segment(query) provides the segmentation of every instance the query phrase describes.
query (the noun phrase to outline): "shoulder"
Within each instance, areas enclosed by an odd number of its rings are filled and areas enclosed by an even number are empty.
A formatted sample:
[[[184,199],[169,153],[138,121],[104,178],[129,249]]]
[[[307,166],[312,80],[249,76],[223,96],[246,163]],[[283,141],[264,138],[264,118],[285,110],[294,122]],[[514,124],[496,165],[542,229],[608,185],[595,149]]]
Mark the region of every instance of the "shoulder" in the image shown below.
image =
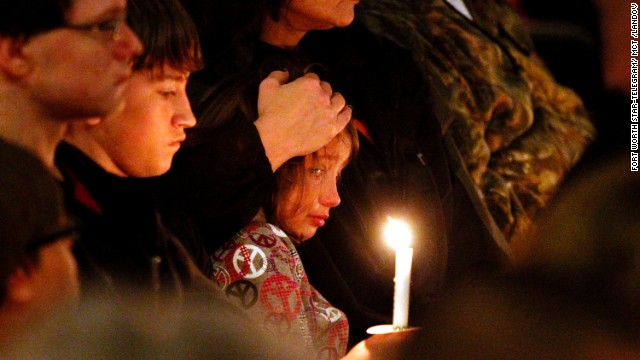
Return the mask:
[[[223,287],[230,283],[248,280],[254,282],[260,279],[265,279],[277,274],[296,279],[298,282],[303,276],[300,258],[292,242],[282,230],[273,225],[265,223],[250,223],[211,255],[214,262],[214,269],[216,279]]]
[[[268,249],[272,248],[279,245],[287,245],[292,243],[290,239],[283,230],[276,226],[268,223],[258,222],[254,222],[247,225],[236,234],[233,239],[236,243],[240,243],[259,246]]]

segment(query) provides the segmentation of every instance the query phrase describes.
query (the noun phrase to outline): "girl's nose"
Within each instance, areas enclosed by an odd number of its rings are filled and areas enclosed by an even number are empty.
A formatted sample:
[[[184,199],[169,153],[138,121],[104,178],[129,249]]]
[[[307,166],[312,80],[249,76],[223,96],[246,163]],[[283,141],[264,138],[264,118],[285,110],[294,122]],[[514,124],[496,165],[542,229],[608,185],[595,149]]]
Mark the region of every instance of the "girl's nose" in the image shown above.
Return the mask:
[[[320,204],[324,206],[332,208],[338,206],[341,201],[338,191],[337,187],[337,183],[334,181],[326,181],[324,185],[321,193],[319,199]]]

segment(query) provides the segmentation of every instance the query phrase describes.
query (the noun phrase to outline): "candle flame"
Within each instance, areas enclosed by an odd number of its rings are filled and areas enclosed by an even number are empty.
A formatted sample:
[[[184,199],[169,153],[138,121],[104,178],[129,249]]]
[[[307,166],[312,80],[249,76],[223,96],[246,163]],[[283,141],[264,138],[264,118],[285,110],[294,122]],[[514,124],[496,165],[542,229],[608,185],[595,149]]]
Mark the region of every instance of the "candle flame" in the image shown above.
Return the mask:
[[[409,247],[412,240],[412,235],[411,231],[406,223],[394,219],[388,216],[388,222],[386,228],[385,226],[384,235],[387,243],[391,246],[396,249],[404,247]]]

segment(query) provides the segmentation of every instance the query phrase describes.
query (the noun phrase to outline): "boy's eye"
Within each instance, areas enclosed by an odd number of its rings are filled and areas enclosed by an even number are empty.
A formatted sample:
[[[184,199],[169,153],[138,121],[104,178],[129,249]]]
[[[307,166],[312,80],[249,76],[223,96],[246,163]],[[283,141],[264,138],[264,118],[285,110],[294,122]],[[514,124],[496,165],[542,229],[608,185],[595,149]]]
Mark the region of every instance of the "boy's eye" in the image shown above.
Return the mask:
[[[176,92],[175,90],[162,90],[158,92],[160,93],[159,94],[164,97],[168,97],[173,96],[177,93]]]
[[[120,27],[124,21],[123,19],[112,19],[110,20],[104,21],[97,24],[97,27],[99,31],[106,32],[113,32],[118,31]]]

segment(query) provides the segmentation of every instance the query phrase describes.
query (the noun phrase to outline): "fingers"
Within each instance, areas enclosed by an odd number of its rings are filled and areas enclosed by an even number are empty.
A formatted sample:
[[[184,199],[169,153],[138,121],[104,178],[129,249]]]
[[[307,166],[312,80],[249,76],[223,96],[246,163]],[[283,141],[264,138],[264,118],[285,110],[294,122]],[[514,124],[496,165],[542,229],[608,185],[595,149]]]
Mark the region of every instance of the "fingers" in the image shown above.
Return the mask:
[[[262,81],[261,86],[262,84],[269,85],[281,85],[286,84],[289,80],[289,73],[286,71],[273,71]]]
[[[344,108],[338,113],[336,121],[336,127],[337,133],[338,133],[344,129],[351,119],[352,117],[352,108],[348,106],[344,106]]]
[[[307,78],[314,79],[319,81],[320,79],[318,75],[314,73],[310,72],[309,73],[305,73],[302,77],[303,78]]]
[[[343,96],[339,93],[334,93],[331,97],[331,107],[335,110],[337,114],[336,121],[336,134],[340,132],[348,123],[352,116],[352,108],[346,105],[346,101]]]
[[[289,82],[289,73],[285,71],[273,71],[268,77],[264,79],[260,85],[260,92],[269,89],[270,97],[273,100],[291,104],[294,104],[293,100],[297,100],[300,96],[315,100],[316,108],[311,112],[324,111],[328,110],[333,115],[330,117],[336,121],[330,125],[335,131],[334,135],[341,131],[346,125],[350,119],[352,114],[352,109],[346,106],[346,101],[340,93],[333,93],[333,89],[329,83],[321,80],[317,74],[313,73],[308,73],[293,81]],[[259,113],[261,113],[260,108],[260,95],[259,98]],[[296,105],[302,104],[295,102]],[[275,90],[278,88],[282,90]],[[292,98],[293,95],[296,99]]]
[[[333,91],[331,86],[328,82],[322,81],[320,83],[320,87],[328,94],[332,94],[332,90]]]
[[[314,73],[307,73],[301,78],[313,79],[311,80],[317,81],[320,83],[320,87],[328,94],[332,94],[332,89],[331,85],[327,82],[325,81],[321,81],[318,75]]]
[[[339,112],[343,111],[346,106],[346,101],[342,95],[337,92],[332,94],[330,100],[331,104],[331,108],[334,109],[336,114],[341,113]]]

